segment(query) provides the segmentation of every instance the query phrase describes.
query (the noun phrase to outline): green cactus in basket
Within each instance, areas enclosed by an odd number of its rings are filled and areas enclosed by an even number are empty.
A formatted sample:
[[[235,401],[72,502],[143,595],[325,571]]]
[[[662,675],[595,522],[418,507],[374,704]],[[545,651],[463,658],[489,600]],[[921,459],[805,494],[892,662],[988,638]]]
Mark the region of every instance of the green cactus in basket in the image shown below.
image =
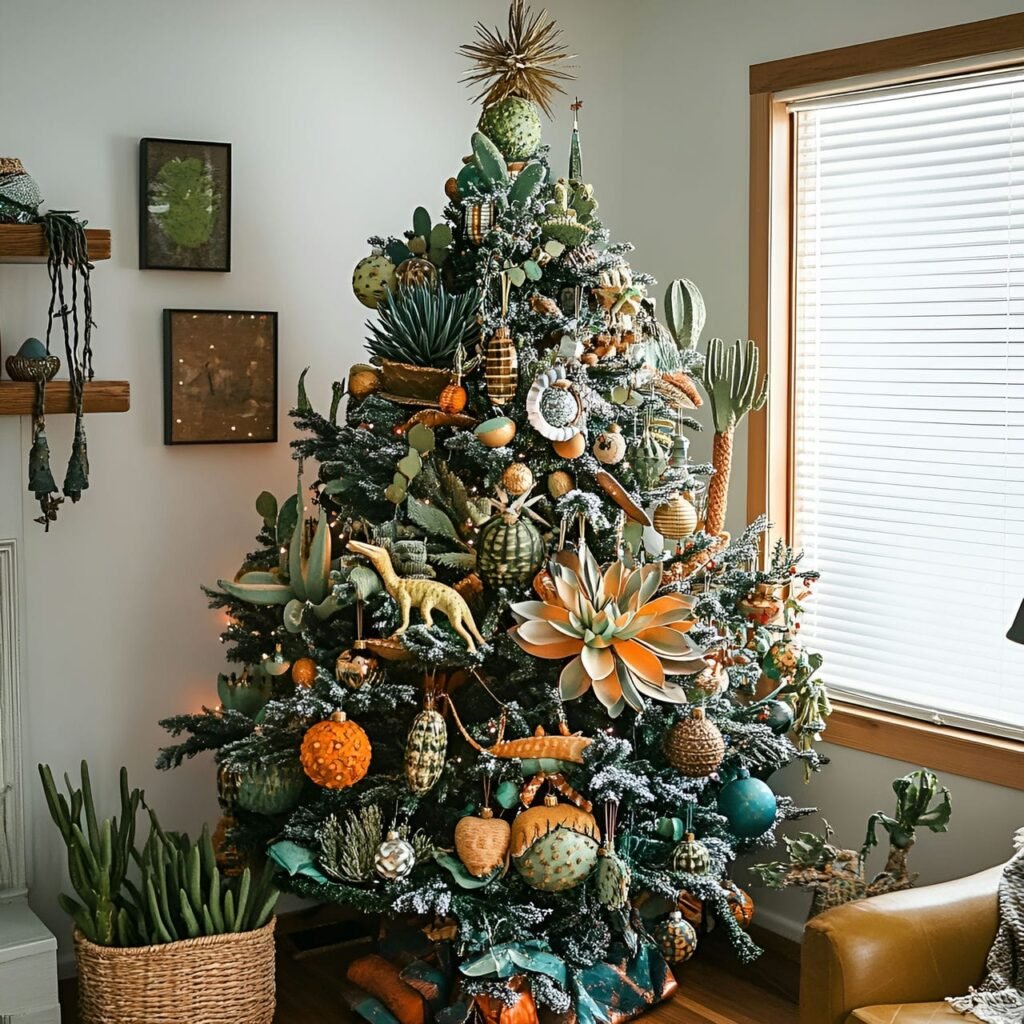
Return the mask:
[[[761,409],[767,401],[767,376],[763,379],[758,390],[759,368],[759,353],[755,342],[737,340],[727,352],[721,339],[715,338],[709,341],[701,381],[709,397],[715,430],[712,459],[715,470],[708,487],[708,509],[704,531],[715,536],[724,533],[735,427],[747,413]]]
[[[366,347],[376,357],[424,367],[451,368],[459,346],[469,348],[480,334],[476,318],[480,295],[472,291],[455,295],[435,287],[419,286],[388,294],[378,307],[379,323],[366,322],[370,333]]]
[[[57,789],[49,766],[38,766],[48,807],[67,847],[69,874],[78,899],[61,894],[58,901],[87,939],[98,945],[123,947],[158,944],[202,936],[254,930],[263,927],[271,918],[278,894],[273,884],[273,865],[269,862],[256,879],[247,867],[238,879],[228,879],[220,872],[208,826],[196,843],[184,834],[163,831],[154,812],[149,808],[150,833],[141,851],[136,846],[136,815],[144,800],[142,791],[129,788],[126,768],[120,771],[121,816],[100,821],[95,808],[87,763],[81,762],[82,787],[77,789],[66,775],[67,797]]]

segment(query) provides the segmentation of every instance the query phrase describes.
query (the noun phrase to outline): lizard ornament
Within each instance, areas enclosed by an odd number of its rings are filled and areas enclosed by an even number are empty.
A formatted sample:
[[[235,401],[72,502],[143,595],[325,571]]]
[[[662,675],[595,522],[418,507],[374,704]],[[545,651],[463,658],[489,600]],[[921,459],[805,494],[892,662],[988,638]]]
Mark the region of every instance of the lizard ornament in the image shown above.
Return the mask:
[[[445,614],[454,630],[465,642],[469,653],[476,653],[477,644],[486,644],[476,625],[467,603],[453,588],[434,580],[401,577],[395,572],[390,555],[383,547],[353,540],[348,543],[348,549],[367,558],[375,568],[388,592],[398,605],[401,613],[401,623],[394,635],[399,636],[407,630],[410,624],[411,608],[417,608],[427,628],[433,627],[433,612],[437,610]]]

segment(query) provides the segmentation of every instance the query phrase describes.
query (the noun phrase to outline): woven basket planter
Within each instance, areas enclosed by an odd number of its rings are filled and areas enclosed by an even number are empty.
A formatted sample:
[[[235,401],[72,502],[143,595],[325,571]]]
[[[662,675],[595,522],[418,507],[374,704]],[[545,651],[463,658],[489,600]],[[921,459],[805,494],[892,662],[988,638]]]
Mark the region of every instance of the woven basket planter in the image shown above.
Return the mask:
[[[275,970],[274,919],[255,931],[196,938],[159,945],[119,948],[94,945],[76,929],[74,938],[79,984],[79,1013],[82,1024],[272,1024],[275,1007]]]

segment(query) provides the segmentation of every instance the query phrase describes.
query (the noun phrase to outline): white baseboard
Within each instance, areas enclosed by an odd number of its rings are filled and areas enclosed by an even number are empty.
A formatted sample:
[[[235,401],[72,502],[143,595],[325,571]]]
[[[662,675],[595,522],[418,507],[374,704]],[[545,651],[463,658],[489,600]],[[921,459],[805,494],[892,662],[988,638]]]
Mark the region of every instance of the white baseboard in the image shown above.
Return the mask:
[[[755,923],[766,930],[772,932],[798,944],[802,941],[805,924],[803,920],[797,920],[775,910],[758,908],[755,914]]]

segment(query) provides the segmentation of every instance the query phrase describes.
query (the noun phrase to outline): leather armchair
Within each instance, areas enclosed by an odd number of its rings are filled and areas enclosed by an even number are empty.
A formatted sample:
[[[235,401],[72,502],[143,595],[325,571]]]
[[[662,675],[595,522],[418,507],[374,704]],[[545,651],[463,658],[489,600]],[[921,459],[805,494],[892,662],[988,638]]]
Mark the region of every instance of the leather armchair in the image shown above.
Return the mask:
[[[964,994],[983,979],[986,957],[996,934],[998,919],[997,891],[1002,865],[963,879],[884,895],[840,906],[811,919],[806,928],[802,944],[800,1006],[800,1024],[951,1024],[965,1020],[943,1003],[946,996]]]

